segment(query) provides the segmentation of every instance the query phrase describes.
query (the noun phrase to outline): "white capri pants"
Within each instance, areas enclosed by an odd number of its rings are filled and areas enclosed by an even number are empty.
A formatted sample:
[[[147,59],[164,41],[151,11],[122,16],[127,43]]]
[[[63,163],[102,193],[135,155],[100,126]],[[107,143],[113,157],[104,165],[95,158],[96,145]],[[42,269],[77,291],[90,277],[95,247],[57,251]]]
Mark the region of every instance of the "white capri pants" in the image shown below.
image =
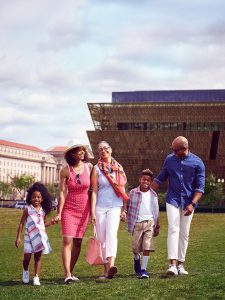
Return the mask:
[[[110,257],[115,257],[116,259],[117,250],[117,246],[118,242],[117,237],[117,232],[119,227],[121,211],[121,207],[108,208],[104,208],[96,207],[96,231],[98,240],[101,242],[102,250],[103,257],[104,263],[107,263],[107,258]]]
[[[191,215],[185,217],[182,208],[177,208],[174,206],[168,203],[166,203],[167,216],[168,220],[168,236],[167,241],[168,255],[168,259],[175,259],[181,262],[184,262],[188,245],[189,233],[191,223],[194,211],[193,211]]]

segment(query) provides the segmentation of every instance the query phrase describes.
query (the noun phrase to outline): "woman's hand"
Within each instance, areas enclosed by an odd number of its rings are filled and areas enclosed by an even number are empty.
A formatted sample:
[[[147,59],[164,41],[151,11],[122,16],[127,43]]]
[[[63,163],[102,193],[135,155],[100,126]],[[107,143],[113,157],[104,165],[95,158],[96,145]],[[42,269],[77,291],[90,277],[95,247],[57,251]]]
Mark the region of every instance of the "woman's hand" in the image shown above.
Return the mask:
[[[61,214],[57,214],[54,218],[55,223],[59,223],[57,222],[61,221]]]
[[[127,218],[127,213],[124,209],[121,213],[120,218],[121,221],[125,222]]]
[[[95,225],[96,225],[96,218],[95,214],[92,214],[91,219],[92,224]]]

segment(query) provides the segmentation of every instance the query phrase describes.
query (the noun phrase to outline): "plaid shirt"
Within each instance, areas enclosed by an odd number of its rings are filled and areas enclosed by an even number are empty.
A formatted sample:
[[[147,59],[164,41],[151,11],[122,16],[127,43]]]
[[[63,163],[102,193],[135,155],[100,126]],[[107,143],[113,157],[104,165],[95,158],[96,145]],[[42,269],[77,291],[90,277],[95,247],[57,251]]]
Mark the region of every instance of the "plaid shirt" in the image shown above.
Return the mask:
[[[140,206],[142,199],[142,194],[140,190],[140,186],[138,186],[138,187],[131,190],[129,194],[128,207],[128,223],[127,228],[128,232],[133,233],[134,228],[136,221],[138,217]],[[156,193],[151,189],[150,190],[150,203],[152,203],[152,211],[155,224],[157,223],[159,212],[158,198]]]

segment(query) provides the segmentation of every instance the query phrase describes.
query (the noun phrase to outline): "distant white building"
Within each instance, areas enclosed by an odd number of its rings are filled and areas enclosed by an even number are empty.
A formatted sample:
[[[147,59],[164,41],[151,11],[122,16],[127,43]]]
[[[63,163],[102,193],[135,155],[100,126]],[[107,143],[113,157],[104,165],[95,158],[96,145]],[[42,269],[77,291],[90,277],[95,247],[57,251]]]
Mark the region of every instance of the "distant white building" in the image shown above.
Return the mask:
[[[57,146],[45,151],[37,147],[13,142],[4,140],[0,140],[0,181],[5,182],[10,182],[12,177],[19,176],[24,174],[29,175],[33,175],[37,181],[41,181],[45,184],[59,184],[59,175],[62,167],[66,165],[66,161],[64,159],[64,152],[67,146]],[[86,146],[88,153],[90,159],[93,159],[93,154],[89,146],[87,144]]]
[[[19,176],[24,174],[29,175],[33,175],[37,181],[41,181],[45,184],[54,184],[58,182],[59,174],[59,170],[56,159],[50,153],[46,152],[41,149],[34,146],[26,145],[12,142],[4,140],[0,140],[0,181],[5,182],[10,182],[12,177]]]

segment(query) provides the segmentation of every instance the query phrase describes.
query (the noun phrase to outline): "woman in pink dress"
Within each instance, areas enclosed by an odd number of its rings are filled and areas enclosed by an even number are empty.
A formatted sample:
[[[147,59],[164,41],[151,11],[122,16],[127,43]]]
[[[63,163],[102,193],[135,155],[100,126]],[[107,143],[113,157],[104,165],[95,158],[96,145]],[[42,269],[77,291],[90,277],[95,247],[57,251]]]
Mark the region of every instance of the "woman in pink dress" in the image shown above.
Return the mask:
[[[90,213],[90,201],[89,197],[90,179],[90,174],[92,170],[92,164],[88,163],[88,155],[86,149],[83,145],[79,144],[68,148],[65,152],[65,158],[68,165],[61,170],[60,177],[60,189],[58,210],[58,214],[56,220],[61,220],[63,242],[62,245],[62,257],[65,274],[65,283],[68,284],[74,281],[78,281],[79,279],[73,275],[73,270],[80,254],[82,240],[86,230]]]

